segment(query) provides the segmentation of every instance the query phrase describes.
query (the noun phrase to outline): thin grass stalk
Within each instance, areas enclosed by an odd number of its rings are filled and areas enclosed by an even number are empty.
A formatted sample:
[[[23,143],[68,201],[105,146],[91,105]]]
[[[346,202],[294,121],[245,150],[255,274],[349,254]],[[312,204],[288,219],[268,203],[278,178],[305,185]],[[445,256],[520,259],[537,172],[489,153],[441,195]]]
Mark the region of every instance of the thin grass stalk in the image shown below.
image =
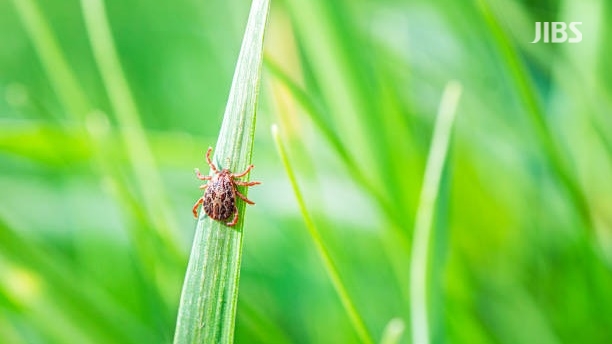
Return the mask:
[[[312,66],[317,83],[320,88],[322,100],[333,115],[330,119],[336,128],[343,128],[337,135],[351,156],[358,157],[363,166],[378,166],[378,162],[374,147],[371,143],[373,136],[373,127],[367,124],[367,103],[364,98],[361,86],[364,80],[360,78],[360,73],[354,69],[355,65],[353,60],[360,59],[358,55],[351,55],[344,47],[349,37],[344,36],[339,21],[332,18],[332,6],[327,1],[313,0],[309,1],[295,0],[286,1],[288,11],[291,17],[305,57]],[[371,168],[368,172],[370,183],[381,190],[385,189],[379,168]],[[361,65],[357,68],[366,68]]]
[[[81,326],[86,327],[90,332],[95,331],[106,339],[128,343],[149,342],[156,338],[150,329],[120,304],[100,286],[86,279],[75,281],[74,272],[71,264],[62,257],[44,245],[34,242],[29,238],[23,236],[24,231],[12,221],[8,222],[0,215],[0,247],[1,255],[10,259],[12,263],[33,272],[33,278],[40,279],[40,288],[34,296],[41,297],[51,295],[55,297],[54,304],[61,305],[63,312],[57,316],[63,316],[73,320],[78,319],[82,320]],[[65,319],[47,318],[47,322],[61,321]],[[17,298],[19,303],[23,304],[27,302],[22,296]],[[29,301],[36,303],[39,299]]]
[[[372,194],[381,205],[388,213],[392,213],[392,206],[381,191],[372,184],[371,180],[366,177],[361,168],[355,161],[331,127],[324,123],[322,110],[317,106],[307,92],[299,85],[275,62],[269,58],[265,58],[264,62],[267,69],[281,84],[285,86],[302,107],[312,121],[336,151],[339,156],[352,174],[367,191]]]
[[[371,195],[389,220],[384,227],[388,231],[381,238],[387,255],[392,266],[398,282],[402,284],[406,281],[405,274],[405,267],[402,263],[407,259],[398,257],[396,252],[409,252],[410,244],[403,226],[401,225],[405,217],[387,197],[385,193],[373,183],[371,179],[367,178],[366,174],[349,153],[331,127],[326,123],[324,110],[318,106],[313,98],[276,63],[270,58],[264,58],[264,65],[280,84],[284,86],[293,97],[301,106],[305,113],[322,133],[336,152],[358,185]],[[401,288],[404,292],[404,301],[409,302],[408,288]]]
[[[14,4],[28,35],[34,46],[52,86],[69,118],[77,124],[78,134],[82,135],[85,145],[92,148],[93,167],[100,180],[108,185],[112,185],[117,187],[106,188],[110,195],[121,204],[131,204],[130,211],[125,212],[128,218],[142,212],[141,206],[127,190],[129,189],[115,168],[107,159],[108,145],[105,136],[108,130],[108,122],[105,114],[94,109],[78,81],[76,75],[69,65],[66,58],[59,45],[57,40],[43,14],[34,0],[15,0]],[[154,257],[159,251],[150,248],[146,241],[138,240],[140,234],[135,226],[128,226],[130,235],[137,249],[139,259],[143,262],[144,272],[150,275],[154,275],[150,257]]]
[[[389,322],[385,327],[380,343],[381,344],[395,344],[399,343],[405,331],[405,324],[403,320],[399,318],[392,318]]]
[[[547,122],[544,110],[537,97],[537,92],[515,48],[490,8],[487,0],[478,0],[478,4],[485,20],[491,32],[504,61],[511,75],[520,99],[525,107],[543,151],[555,174],[567,191],[569,198],[574,204],[585,228],[591,232],[593,228],[592,216],[587,197],[575,177],[567,166],[567,164]]]
[[[142,125],[135,101],[123,72],[107,18],[103,0],[81,0],[81,4],[88,36],[91,46],[115,115],[120,127],[120,132],[131,164],[135,179],[147,208],[149,216],[166,249],[179,261],[182,254],[178,242],[178,228],[169,210],[170,208],[166,201],[168,199]]]
[[[411,323],[413,343],[418,344],[429,344],[430,340],[428,319],[427,298],[428,260],[435,206],[438,196],[441,178],[446,159],[452,129],[457,107],[461,92],[461,84],[451,80],[447,85],[444,91],[440,105],[425,169],[424,178],[419,202],[416,214],[410,272]]]
[[[279,135],[277,125],[272,125],[272,135],[280,157],[292,186],[299,207],[309,234],[322,261],[327,274],[330,279],[335,290],[338,295],[351,323],[361,342],[366,343],[373,343],[372,337],[369,333],[361,316],[357,310],[341,278],[337,268],[330,255],[327,247],[324,242],[307,209],[301,192],[297,183],[297,180]]]
[[[17,10],[19,16],[48,76],[54,91],[72,119],[83,121],[86,115],[90,110],[88,102],[60,48],[58,43],[51,30],[48,24],[35,1],[31,0],[13,0],[13,3]]]

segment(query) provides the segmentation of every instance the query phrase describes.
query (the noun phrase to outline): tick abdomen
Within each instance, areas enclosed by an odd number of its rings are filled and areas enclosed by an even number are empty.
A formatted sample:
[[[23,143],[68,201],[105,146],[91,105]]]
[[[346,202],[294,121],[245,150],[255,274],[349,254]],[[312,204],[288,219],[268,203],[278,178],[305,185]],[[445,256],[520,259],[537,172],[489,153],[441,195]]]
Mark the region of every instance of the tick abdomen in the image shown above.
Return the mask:
[[[236,211],[234,187],[231,177],[231,173],[227,170],[223,170],[210,181],[204,195],[203,207],[207,215],[216,220],[225,220],[230,218],[234,213]]]

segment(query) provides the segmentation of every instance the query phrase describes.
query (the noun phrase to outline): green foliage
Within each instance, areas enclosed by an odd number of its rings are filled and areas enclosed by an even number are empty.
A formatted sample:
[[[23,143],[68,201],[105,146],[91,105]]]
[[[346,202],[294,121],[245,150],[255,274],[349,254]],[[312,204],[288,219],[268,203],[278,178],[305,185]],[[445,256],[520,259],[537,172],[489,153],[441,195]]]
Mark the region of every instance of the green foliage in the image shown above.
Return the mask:
[[[367,0],[361,1],[285,0],[272,2],[253,151],[252,179],[264,182],[248,194],[258,205],[249,209],[239,241],[244,243],[234,337],[236,343],[350,343],[362,341],[337,287],[339,282],[368,334],[384,343],[411,343],[413,337],[410,294],[413,236],[438,105],[448,80],[458,80],[463,88],[445,166],[441,173],[427,250],[425,306],[431,343],[573,343],[612,343],[612,196],[612,144],[610,42],[610,7],[605,1],[439,1]],[[13,0],[0,3],[0,188],[4,196],[0,200],[0,341],[11,343],[169,343],[174,335],[182,285],[196,228],[190,209],[201,193],[192,168],[204,166],[203,152],[217,140],[248,15],[250,1],[61,1]],[[582,21],[583,42],[574,44],[531,44],[535,21]],[[303,202],[299,206],[268,129],[272,123],[280,124],[284,148]],[[305,207],[340,281],[331,280],[306,227],[300,208]],[[217,142],[216,161],[222,165],[226,157],[237,170],[251,159],[250,145],[227,149]],[[251,135],[253,124],[237,136]],[[240,139],[231,134],[223,142]],[[235,259],[218,251],[220,258]]]

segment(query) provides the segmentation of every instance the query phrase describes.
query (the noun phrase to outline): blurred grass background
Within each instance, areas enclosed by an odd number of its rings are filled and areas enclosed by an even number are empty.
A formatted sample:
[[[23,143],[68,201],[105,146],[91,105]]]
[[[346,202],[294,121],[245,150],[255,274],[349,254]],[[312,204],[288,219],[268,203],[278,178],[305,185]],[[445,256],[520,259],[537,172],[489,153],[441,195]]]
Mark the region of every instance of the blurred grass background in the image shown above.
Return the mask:
[[[266,41],[267,60],[260,100],[252,179],[265,183],[248,194],[258,204],[247,212],[236,335],[239,343],[349,343],[358,341],[306,232],[295,199],[269,133],[270,124],[278,122],[308,207],[358,311],[376,340],[393,317],[409,323],[409,258],[414,220],[436,109],[446,81],[457,78],[464,88],[436,212],[430,261],[429,304],[433,343],[612,343],[612,71],[606,57],[612,52],[608,19],[612,17],[612,7],[606,1],[433,1],[367,0],[355,1],[274,1]],[[200,193],[192,168],[205,168],[204,150],[215,141],[227,97],[250,1],[104,1],[116,48],[141,121],[127,125],[114,106],[94,55],[79,1],[0,1],[0,274],[0,340],[7,343],[134,343],[171,341],[182,280],[194,227],[190,209]],[[581,21],[581,44],[532,44],[535,21]],[[59,47],[60,55],[46,61],[35,39],[49,42],[26,17],[35,3]],[[62,60],[75,80],[60,74]],[[401,342],[411,342],[408,328]]]

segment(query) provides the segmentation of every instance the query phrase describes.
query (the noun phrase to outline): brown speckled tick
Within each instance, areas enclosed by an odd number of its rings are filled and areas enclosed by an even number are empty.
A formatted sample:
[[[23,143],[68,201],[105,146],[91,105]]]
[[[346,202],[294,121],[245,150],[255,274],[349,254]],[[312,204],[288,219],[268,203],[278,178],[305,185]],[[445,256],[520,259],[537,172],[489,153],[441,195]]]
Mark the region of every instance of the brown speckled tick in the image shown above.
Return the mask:
[[[247,174],[254,166],[250,164],[244,172],[237,174],[232,173],[227,169],[218,170],[211,160],[210,155],[213,147],[209,147],[206,154],[206,161],[215,175],[209,176],[203,176],[197,168],[195,170],[197,178],[201,180],[206,180],[210,182],[200,186],[200,189],[205,189],[204,195],[198,199],[193,207],[194,218],[198,218],[198,208],[202,203],[205,213],[214,220],[223,221],[227,220],[233,215],[232,221],[226,223],[227,226],[233,226],[237,224],[239,215],[238,209],[236,206],[236,195],[247,203],[253,205],[255,203],[247,198],[237,190],[237,186],[244,186],[248,187],[260,184],[260,182],[248,182],[236,180]]]

